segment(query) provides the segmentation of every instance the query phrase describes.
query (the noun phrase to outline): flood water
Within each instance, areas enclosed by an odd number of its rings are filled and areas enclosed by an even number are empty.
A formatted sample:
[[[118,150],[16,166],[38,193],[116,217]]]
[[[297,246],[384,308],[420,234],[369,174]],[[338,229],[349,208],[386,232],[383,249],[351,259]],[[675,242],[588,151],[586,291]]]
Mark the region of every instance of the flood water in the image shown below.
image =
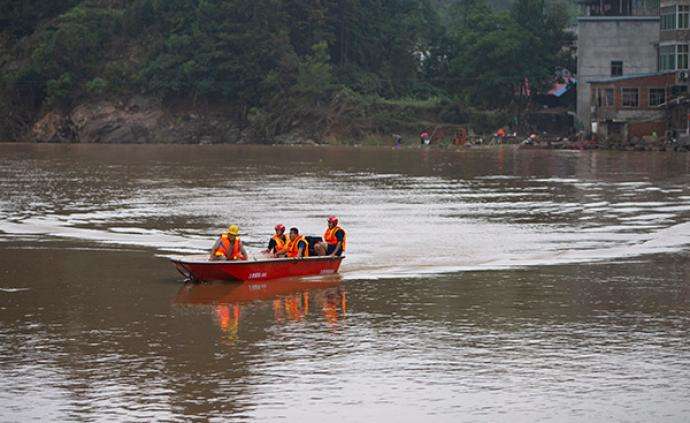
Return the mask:
[[[456,151],[302,147],[34,145],[0,144],[0,421],[281,421],[422,422],[493,421],[688,421],[690,405],[690,154],[519,150],[498,148]],[[338,277],[241,284],[223,283],[185,284],[165,256],[206,251],[216,235],[231,223],[238,223],[251,255],[264,248],[276,222],[320,236],[329,214],[337,214],[348,233],[348,252]]]

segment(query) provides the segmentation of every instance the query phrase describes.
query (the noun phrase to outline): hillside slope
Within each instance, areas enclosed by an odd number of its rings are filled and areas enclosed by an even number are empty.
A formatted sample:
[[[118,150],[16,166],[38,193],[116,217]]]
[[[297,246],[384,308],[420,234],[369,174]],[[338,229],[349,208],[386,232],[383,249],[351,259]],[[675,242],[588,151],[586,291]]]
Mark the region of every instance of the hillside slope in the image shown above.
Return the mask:
[[[407,131],[413,133],[430,125],[469,124],[478,132],[508,122],[508,111],[524,108],[524,101],[511,95],[527,76],[536,82],[551,74],[564,43],[562,13],[550,11],[541,0],[517,0],[510,12],[493,11],[483,0],[465,0],[458,5],[430,0],[208,0],[197,2],[181,0],[0,0],[0,139],[51,142],[322,142]],[[527,58],[521,52],[539,52],[537,60]]]

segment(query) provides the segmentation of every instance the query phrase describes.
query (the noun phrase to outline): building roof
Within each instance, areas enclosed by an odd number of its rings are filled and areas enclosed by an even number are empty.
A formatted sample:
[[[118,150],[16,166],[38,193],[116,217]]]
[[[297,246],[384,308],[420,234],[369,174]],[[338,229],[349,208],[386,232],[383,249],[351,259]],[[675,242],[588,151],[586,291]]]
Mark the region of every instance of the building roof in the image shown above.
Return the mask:
[[[547,93],[547,95],[551,95],[556,97],[560,97],[564,94],[570,89],[576,86],[577,81],[568,70],[566,74],[562,74],[561,78],[552,84],[551,88]]]
[[[646,73],[632,74],[616,77],[602,78],[604,79],[587,80],[588,83],[607,83],[616,82],[634,79],[650,77],[659,76],[670,74],[674,74],[676,71],[664,71],[662,72],[652,72]]]

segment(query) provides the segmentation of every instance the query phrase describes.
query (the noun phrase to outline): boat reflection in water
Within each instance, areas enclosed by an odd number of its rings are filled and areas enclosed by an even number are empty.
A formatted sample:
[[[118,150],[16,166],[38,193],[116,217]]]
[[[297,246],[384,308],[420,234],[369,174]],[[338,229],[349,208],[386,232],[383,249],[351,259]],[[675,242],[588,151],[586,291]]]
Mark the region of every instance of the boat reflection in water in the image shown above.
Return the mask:
[[[240,321],[248,309],[262,309],[270,300],[274,322],[280,324],[305,320],[310,316],[320,316],[330,325],[335,326],[347,313],[347,302],[346,293],[341,284],[342,279],[338,274],[315,278],[290,278],[261,282],[246,282],[242,283],[222,282],[195,284],[187,284],[181,287],[173,302],[180,305],[203,306],[211,306],[217,324],[230,340],[237,340],[239,332]]]

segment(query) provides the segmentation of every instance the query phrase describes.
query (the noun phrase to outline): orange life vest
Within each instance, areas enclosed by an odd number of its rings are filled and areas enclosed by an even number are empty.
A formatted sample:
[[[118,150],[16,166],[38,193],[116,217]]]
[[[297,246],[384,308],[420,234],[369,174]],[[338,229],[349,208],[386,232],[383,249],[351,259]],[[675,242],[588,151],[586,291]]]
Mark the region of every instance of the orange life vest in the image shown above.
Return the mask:
[[[338,241],[336,234],[339,230],[343,232],[342,249],[341,253],[344,253],[346,249],[346,242],[347,236],[345,230],[339,226],[335,226],[334,228],[327,228],[324,234],[324,240],[327,244],[332,245],[337,245]]]
[[[287,248],[287,257],[293,258],[298,257],[299,253],[299,243],[303,240],[305,244],[304,249],[304,257],[309,257],[309,245],[306,239],[302,234],[292,241],[289,241]]]
[[[242,254],[241,247],[241,242],[239,237],[235,237],[234,245],[230,249],[230,241],[226,234],[222,234],[220,241],[220,246],[214,250],[213,255],[217,257],[224,256],[229,260],[246,260],[246,257]]]
[[[272,238],[274,240],[275,244],[275,250],[277,253],[283,251],[286,247],[289,241],[285,235],[279,235],[275,234]]]

